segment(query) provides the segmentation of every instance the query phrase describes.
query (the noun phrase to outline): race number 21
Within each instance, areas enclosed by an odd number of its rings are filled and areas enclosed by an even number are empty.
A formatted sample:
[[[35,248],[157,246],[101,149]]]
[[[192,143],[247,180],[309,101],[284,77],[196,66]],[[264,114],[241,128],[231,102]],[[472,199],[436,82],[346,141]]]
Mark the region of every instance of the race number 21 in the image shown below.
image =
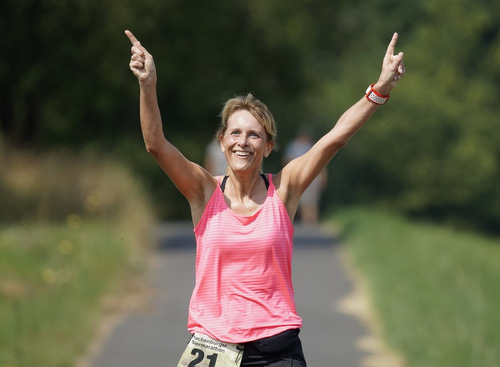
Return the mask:
[[[179,361],[177,367],[240,367],[242,359],[244,347],[237,344],[222,342],[211,338],[202,334],[196,333],[191,338]]]
[[[202,350],[194,348],[190,353],[196,356],[188,365],[188,367],[197,367],[199,363],[200,363],[204,360],[205,356],[205,354]],[[214,354],[208,355],[205,357],[210,361],[208,367],[216,367],[216,363],[218,355],[217,353],[212,353]]]

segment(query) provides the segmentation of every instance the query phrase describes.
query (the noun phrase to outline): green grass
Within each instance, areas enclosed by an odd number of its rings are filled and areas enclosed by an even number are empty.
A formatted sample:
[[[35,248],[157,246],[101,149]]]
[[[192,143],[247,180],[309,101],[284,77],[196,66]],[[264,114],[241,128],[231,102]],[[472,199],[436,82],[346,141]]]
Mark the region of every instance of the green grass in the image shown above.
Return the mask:
[[[0,259],[0,367],[29,367],[33,366],[72,367],[86,351],[96,333],[99,322],[107,311],[103,302],[109,294],[119,298],[126,290],[126,284],[145,269],[151,239],[149,232],[154,221],[151,207],[139,183],[124,166],[112,161],[95,157],[51,153],[38,155],[9,151],[0,153]]]
[[[102,295],[112,290],[120,276],[126,276],[129,272],[137,271],[136,264],[130,263],[131,255],[129,251],[130,246],[111,229],[103,224],[85,223],[79,228],[53,225],[49,226],[30,225],[6,228],[0,231],[0,326],[0,366],[72,366],[76,357],[84,352],[100,314],[99,301]]]
[[[500,358],[500,293],[499,289],[500,271],[500,241],[428,224],[413,223],[383,212],[360,209],[341,210],[334,215],[334,221],[339,227],[348,253],[367,285],[383,337],[389,346],[405,358],[408,367],[469,367],[473,366],[496,367]]]

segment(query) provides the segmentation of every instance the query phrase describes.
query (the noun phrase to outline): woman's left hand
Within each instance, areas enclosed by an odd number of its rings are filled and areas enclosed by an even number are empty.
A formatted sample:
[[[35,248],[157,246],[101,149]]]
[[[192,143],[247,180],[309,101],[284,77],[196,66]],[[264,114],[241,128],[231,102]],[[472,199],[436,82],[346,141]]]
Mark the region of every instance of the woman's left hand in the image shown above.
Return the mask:
[[[394,55],[396,45],[398,38],[398,33],[394,33],[393,37],[388,46],[384,59],[383,58],[382,70],[378,81],[374,87],[375,90],[384,95],[388,95],[392,89],[396,86],[405,73],[404,57],[404,53],[400,52],[396,55]]]

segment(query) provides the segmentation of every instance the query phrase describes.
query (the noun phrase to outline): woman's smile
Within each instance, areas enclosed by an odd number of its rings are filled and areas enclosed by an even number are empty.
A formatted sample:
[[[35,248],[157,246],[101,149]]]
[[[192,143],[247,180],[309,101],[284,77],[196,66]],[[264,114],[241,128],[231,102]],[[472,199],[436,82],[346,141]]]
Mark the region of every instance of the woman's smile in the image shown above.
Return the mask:
[[[243,151],[235,151],[234,154],[235,154],[239,157],[244,157],[242,158],[248,157],[252,154],[251,152]]]

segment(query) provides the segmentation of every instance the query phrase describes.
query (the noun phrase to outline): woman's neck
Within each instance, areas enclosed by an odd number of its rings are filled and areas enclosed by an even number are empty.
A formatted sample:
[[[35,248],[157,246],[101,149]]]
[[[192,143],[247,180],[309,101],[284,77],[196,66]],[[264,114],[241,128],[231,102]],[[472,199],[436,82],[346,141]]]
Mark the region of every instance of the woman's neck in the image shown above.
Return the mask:
[[[230,181],[230,192],[234,198],[242,200],[248,199],[252,199],[257,192],[262,180],[261,176],[258,172],[250,174],[238,174],[230,172],[228,181]]]

